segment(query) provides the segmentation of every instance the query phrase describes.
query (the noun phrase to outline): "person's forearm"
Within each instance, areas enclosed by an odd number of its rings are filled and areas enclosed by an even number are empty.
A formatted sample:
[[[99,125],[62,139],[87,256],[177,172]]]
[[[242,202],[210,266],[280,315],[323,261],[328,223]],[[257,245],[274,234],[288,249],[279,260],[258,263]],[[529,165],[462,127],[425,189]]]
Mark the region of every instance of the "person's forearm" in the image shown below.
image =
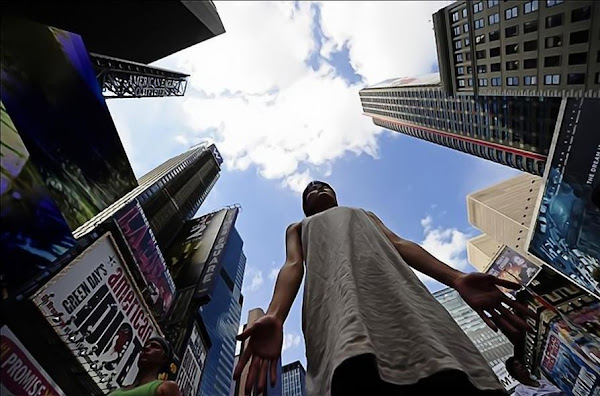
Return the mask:
[[[283,323],[287,317],[293,302],[294,301],[303,278],[304,272],[304,267],[302,262],[296,262],[292,263],[288,262],[283,266],[278,275],[272,299],[266,314],[274,315]]]
[[[457,278],[464,274],[438,260],[419,245],[413,242],[405,240],[395,242],[394,244],[399,253],[410,266],[415,269],[450,287],[454,287],[454,284]]]

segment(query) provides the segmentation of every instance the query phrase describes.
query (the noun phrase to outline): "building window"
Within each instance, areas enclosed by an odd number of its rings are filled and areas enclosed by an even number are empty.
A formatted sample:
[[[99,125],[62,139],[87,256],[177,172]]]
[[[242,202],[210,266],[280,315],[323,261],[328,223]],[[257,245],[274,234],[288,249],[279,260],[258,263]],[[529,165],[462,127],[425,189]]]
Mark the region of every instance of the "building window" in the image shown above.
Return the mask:
[[[545,27],[548,29],[563,25],[563,14],[561,13],[562,14],[557,14],[550,16],[546,17]]]
[[[491,78],[491,85],[494,86],[500,86],[501,84],[501,78],[499,77],[495,77]]]
[[[587,52],[581,52],[579,53],[575,53],[569,54],[568,63],[569,65],[573,65],[584,64],[587,62]]]
[[[495,13],[488,16],[489,25],[491,25],[499,23],[499,13]]]
[[[485,65],[481,65],[477,66],[477,69],[478,73],[486,73],[487,71],[487,65],[483,64]]]
[[[588,42],[589,38],[589,30],[584,30],[580,31],[574,32],[570,34],[570,42],[569,42],[571,45],[576,44],[584,43]]]
[[[453,22],[457,22],[459,19],[459,14],[458,12],[454,12],[453,14],[452,12],[452,20]]]
[[[548,56],[550,57],[545,57],[544,62],[544,67],[555,67],[560,66],[561,62],[561,57],[559,56]]]
[[[500,56],[500,47],[496,47],[494,48],[490,48],[490,57]]]
[[[505,52],[507,55],[519,53],[519,45],[517,44],[510,44],[505,46]]]
[[[544,77],[544,84],[547,85],[559,85],[560,83],[560,74],[546,74]]]
[[[547,8],[553,7],[553,6],[561,4],[565,1],[563,0],[547,0],[546,3]]]
[[[534,21],[526,22],[523,25],[523,30],[525,34],[535,32],[538,30],[538,21],[536,20],[532,20]]]
[[[460,26],[457,26],[453,28],[453,35],[456,36],[460,35]]]
[[[519,85],[519,77],[506,77],[506,85],[513,87]]]
[[[513,61],[510,61],[506,62],[506,69],[510,71],[517,70],[519,69],[519,61],[517,60]]]
[[[465,23],[463,26],[463,30],[465,33],[469,32],[469,27],[468,23]]]
[[[466,52],[465,55],[465,59],[466,61],[470,61],[471,59],[471,54],[470,52]]]
[[[462,16],[463,18],[467,18],[467,8],[463,8],[465,9],[462,9]]]
[[[456,55],[456,62],[459,63],[463,62],[463,54],[461,53],[457,54]]]
[[[524,4],[524,13],[527,14],[538,10],[539,7],[538,0],[533,0]]]
[[[460,40],[456,40],[458,41],[454,41],[454,45],[455,49],[461,49],[462,47],[462,41]]]
[[[484,50],[479,50],[481,51],[476,51],[476,59],[482,59],[486,58],[486,51]]]
[[[551,48],[558,47],[562,46],[562,35],[557,35],[555,36],[547,37],[545,41],[545,48]]]
[[[482,34],[477,36],[476,35],[475,40],[476,44],[480,44],[485,43],[485,34]]]
[[[460,66],[462,67],[457,67],[457,74],[460,75],[464,75],[464,67]]]
[[[514,6],[514,7],[506,9],[505,12],[505,19],[508,20],[515,18],[518,16],[518,6]]]
[[[458,82],[458,86],[461,87],[465,87],[465,80],[463,79],[459,79]]]
[[[524,79],[524,85],[529,86],[538,84],[537,83],[537,76],[525,76]]]
[[[488,8],[494,7],[498,5],[499,4],[499,0],[488,0]]]
[[[532,69],[537,68],[537,58],[533,58],[529,59],[525,59],[523,63],[523,68],[526,69]]]
[[[472,74],[472,66],[467,66],[467,74]]]
[[[472,87],[473,83],[473,79],[471,78],[470,77],[467,81],[469,87]]]
[[[591,15],[591,6],[587,6],[585,7],[584,7],[572,10],[571,15],[571,21],[572,23],[590,19]]]
[[[506,38],[513,37],[518,35],[518,25],[514,25],[516,26],[507,27],[505,30],[505,34]]]
[[[478,80],[478,86],[483,87],[487,86],[487,80],[486,78],[482,78]]]
[[[569,73],[567,76],[567,84],[584,84],[585,82],[585,73]]]
[[[481,0],[480,2],[473,4],[473,10],[474,14],[479,13],[479,12],[483,11],[483,3]]]
[[[537,40],[531,40],[529,41],[525,41],[523,47],[524,52],[533,51],[537,50]]]
[[[489,33],[489,41],[491,42],[496,41],[500,39],[500,31],[494,31]]]
[[[600,72],[597,72],[595,75],[595,84],[600,84]]]
[[[490,71],[493,72],[497,72],[501,71],[501,63],[492,63],[490,66]]]
[[[465,38],[464,41],[464,46],[466,47],[470,46],[470,40],[469,38]]]
[[[476,30],[484,27],[484,20],[482,19],[476,19],[474,25]]]

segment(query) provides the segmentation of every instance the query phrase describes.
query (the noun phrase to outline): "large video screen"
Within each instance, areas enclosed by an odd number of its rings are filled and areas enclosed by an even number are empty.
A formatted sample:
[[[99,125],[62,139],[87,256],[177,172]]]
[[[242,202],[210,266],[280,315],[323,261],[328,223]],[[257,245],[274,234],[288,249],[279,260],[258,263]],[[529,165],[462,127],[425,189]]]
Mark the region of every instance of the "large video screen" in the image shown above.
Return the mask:
[[[544,178],[545,183],[537,203],[537,215],[530,237],[529,252],[539,258],[552,268],[600,299],[600,283],[594,277],[594,271],[600,267],[600,174],[598,170],[600,163],[600,133],[598,133],[598,114],[600,114],[600,99],[580,98],[563,99],[559,121],[559,129],[554,137]]]
[[[72,235],[71,231],[55,202],[46,188],[41,176],[37,169],[32,163],[29,153],[10,117],[5,110],[3,103],[0,103],[1,122],[0,127],[0,162],[1,166],[0,179],[0,219],[2,229],[0,235],[0,275],[9,297],[26,290],[33,288],[56,269],[58,258],[74,246],[76,242]]]
[[[137,186],[137,182],[128,160],[98,84],[95,72],[83,42],[79,35],[27,21],[3,16],[1,31],[1,65],[1,98],[29,153],[30,159],[38,170],[43,182],[58,206],[71,229],[76,228]]]

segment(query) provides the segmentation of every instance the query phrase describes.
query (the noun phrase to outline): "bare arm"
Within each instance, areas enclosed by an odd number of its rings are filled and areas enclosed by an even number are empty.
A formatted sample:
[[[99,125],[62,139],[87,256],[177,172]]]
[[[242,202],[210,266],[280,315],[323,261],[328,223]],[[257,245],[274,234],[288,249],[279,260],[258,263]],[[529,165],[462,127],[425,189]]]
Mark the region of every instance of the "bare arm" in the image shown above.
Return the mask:
[[[455,282],[463,273],[445,264],[437,259],[416,243],[401,238],[384,225],[382,221],[372,212],[367,212],[370,217],[392,243],[396,249],[404,259],[409,266],[429,276],[450,287],[455,287]]]
[[[267,312],[268,315],[273,315],[283,323],[287,317],[292,304],[295,299],[304,275],[304,269],[302,249],[300,235],[301,223],[296,223],[289,226],[286,231],[286,260],[278,275],[276,282],[272,299]]]
[[[171,381],[164,381],[157,389],[157,395],[160,396],[181,396],[178,386],[175,382]]]

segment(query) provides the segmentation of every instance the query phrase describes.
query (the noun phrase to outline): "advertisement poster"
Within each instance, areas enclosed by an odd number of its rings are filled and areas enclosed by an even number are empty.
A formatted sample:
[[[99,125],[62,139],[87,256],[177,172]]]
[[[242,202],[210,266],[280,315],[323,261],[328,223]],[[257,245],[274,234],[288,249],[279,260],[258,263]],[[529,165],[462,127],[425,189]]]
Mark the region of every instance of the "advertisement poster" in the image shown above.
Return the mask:
[[[45,371],[30,354],[7,326],[3,326],[0,330],[0,395],[5,396],[38,395],[49,396],[64,396],[63,392],[60,388],[48,375]]]
[[[1,43],[2,49],[1,98],[29,153],[30,159],[38,170],[43,182],[72,230],[75,229],[138,185],[101,92],[95,72],[81,37],[75,34],[28,21],[3,16],[1,30]]]
[[[52,197],[46,188],[41,175],[31,161],[29,153],[2,102],[0,103],[1,122],[0,127],[0,162],[1,166],[0,179],[0,216],[2,227],[0,238],[0,275],[11,298],[20,292],[34,287],[45,276],[50,276],[51,272],[56,270],[57,259],[75,245],[75,240],[68,225]]]
[[[557,129],[553,141],[544,176],[545,184],[541,190],[536,207],[537,216],[531,231],[528,249],[530,253],[543,260],[546,264],[600,299],[600,282],[592,277],[593,270],[600,266],[600,189],[600,137],[597,122],[600,111],[600,99],[582,98],[563,99]]]
[[[176,382],[179,386],[182,396],[197,396],[204,365],[207,354],[206,348],[196,325],[194,325],[181,362]]]
[[[114,218],[126,240],[131,252],[146,283],[145,287],[148,294],[148,302],[157,318],[163,319],[168,312],[173,302],[175,291],[175,285],[167,268],[166,263],[155,239],[153,232],[141,207],[135,199],[115,214]]]
[[[137,359],[143,345],[150,337],[157,334],[159,329],[143,299],[128,274],[111,234],[107,233],[99,239],[44,286],[33,297],[33,301],[77,359],[102,390],[107,391],[131,383],[134,379],[137,372]]]
[[[196,286],[201,278],[208,256],[215,242],[226,214],[227,210],[223,209],[186,222],[177,238],[172,244],[167,254],[168,265],[178,289],[182,289],[191,286]]]
[[[497,277],[503,279],[513,282],[517,282],[526,287],[532,279],[537,275],[541,268],[532,263],[515,251],[510,248],[505,246],[495,258],[489,269],[488,268],[487,273]],[[503,292],[515,295],[517,291],[504,288],[500,288]]]
[[[492,369],[500,382],[504,387],[506,391],[510,391],[520,383],[510,375],[506,369],[505,363],[501,362],[493,366]]]
[[[550,329],[542,358],[541,368],[545,376],[552,380],[559,388],[569,396],[597,396],[600,391],[600,366],[591,362],[590,360],[584,357],[571,347],[569,342],[563,337],[562,332],[558,330],[554,323]]]
[[[209,147],[210,150],[219,166],[222,165],[223,161],[223,159],[215,144],[211,144]]]

